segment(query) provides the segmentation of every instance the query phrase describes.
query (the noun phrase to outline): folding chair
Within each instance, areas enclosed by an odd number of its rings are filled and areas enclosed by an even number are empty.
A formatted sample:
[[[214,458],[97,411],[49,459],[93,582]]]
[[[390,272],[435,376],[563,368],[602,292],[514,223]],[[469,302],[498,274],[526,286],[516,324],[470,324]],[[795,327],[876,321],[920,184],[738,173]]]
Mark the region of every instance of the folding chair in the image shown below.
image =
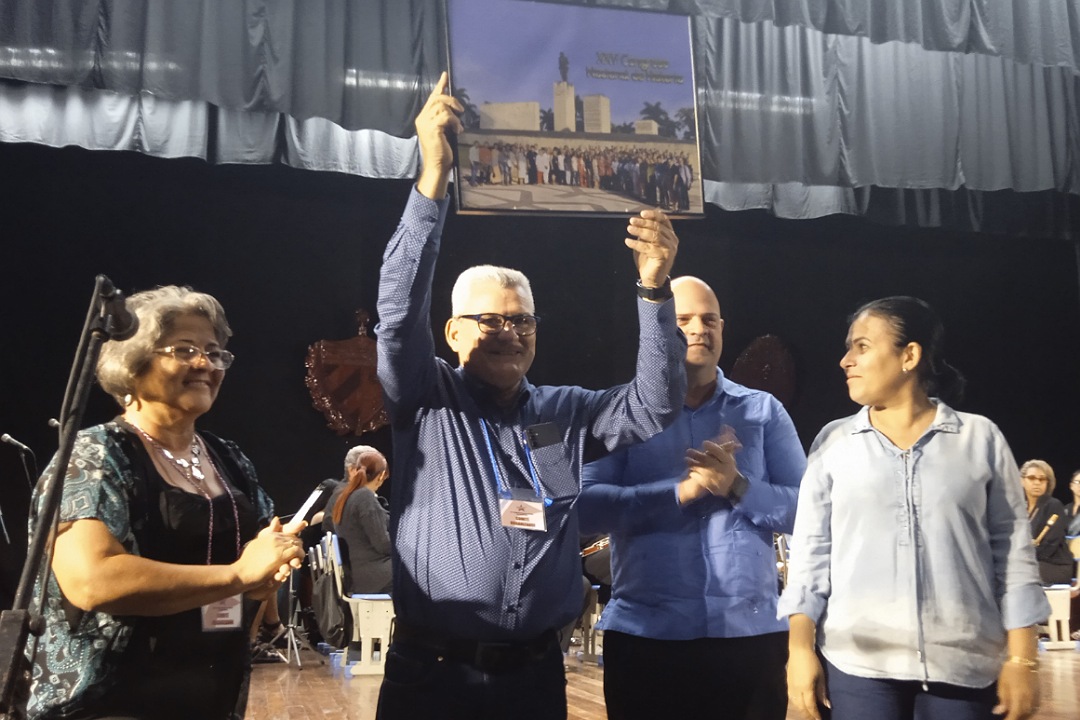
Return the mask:
[[[334,533],[328,533],[322,542],[326,551],[323,559],[335,577],[335,583],[339,596],[348,604],[352,617],[352,638],[345,655],[345,665],[350,675],[380,675],[384,672],[385,654],[391,637],[394,614],[391,596],[387,594],[348,594],[344,586],[344,573],[339,539]]]

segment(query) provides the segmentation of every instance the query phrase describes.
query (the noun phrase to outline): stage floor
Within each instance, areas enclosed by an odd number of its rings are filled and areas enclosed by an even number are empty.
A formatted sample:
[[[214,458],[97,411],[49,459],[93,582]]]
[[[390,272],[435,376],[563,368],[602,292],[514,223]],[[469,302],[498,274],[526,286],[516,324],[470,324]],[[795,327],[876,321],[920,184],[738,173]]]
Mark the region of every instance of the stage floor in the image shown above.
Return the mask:
[[[324,718],[339,720],[373,720],[381,676],[348,678],[332,671],[328,658],[305,650],[300,656],[304,666],[300,671],[295,665],[263,664],[255,665],[247,717],[252,720],[312,720]],[[1080,715],[1080,651],[1060,651],[1040,652],[1041,709],[1035,716],[1041,720],[1076,720]],[[606,720],[602,686],[602,668],[570,658],[567,662],[569,720]],[[789,720],[799,720],[793,712],[788,713]]]

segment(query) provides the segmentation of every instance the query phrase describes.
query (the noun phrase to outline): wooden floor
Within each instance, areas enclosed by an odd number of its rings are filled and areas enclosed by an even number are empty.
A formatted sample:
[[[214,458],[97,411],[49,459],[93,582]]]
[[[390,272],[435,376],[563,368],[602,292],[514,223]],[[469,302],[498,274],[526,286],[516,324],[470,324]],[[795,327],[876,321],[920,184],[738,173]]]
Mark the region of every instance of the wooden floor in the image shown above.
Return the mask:
[[[333,671],[326,657],[305,651],[300,655],[304,666],[300,671],[295,665],[273,664],[255,665],[247,717],[252,720],[314,720],[318,718],[332,718],[336,720],[369,720],[374,718],[380,677],[347,678]],[[1041,652],[1040,679],[1042,702],[1036,717],[1042,720],[1077,720],[1080,716],[1080,651],[1060,651]],[[567,664],[569,720],[606,720],[602,687],[602,670],[593,664],[570,659]],[[789,720],[799,720],[793,712],[788,713]]]

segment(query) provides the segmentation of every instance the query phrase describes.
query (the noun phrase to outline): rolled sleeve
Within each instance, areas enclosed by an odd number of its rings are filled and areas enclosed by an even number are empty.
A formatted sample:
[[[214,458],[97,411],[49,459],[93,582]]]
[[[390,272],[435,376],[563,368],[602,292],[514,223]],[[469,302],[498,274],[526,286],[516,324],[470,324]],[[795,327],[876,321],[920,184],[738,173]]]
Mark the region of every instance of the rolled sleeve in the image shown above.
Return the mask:
[[[744,515],[757,526],[775,533],[791,533],[793,528],[800,484],[807,467],[807,460],[793,423],[779,401],[767,395],[769,419],[764,426],[763,452],[765,463],[765,476],[760,481],[749,477],[749,485],[746,493],[734,509],[736,513]]]
[[[777,616],[783,618],[795,614],[805,614],[817,624],[823,616],[831,590],[830,572],[831,562],[831,515],[832,509],[831,482],[823,457],[822,436],[818,437],[811,450],[806,473],[800,487],[790,557],[788,583],[779,601]]]

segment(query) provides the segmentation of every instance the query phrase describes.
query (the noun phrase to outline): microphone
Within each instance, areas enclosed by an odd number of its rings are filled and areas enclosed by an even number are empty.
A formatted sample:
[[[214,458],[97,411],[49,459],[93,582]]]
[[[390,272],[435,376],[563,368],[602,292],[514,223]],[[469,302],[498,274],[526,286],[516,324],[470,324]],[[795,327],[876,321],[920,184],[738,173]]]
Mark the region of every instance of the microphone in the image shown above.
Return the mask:
[[[20,452],[28,453],[32,455],[35,453],[27,446],[14,438],[9,434],[5,433],[0,436],[0,441],[11,445],[20,450]]]
[[[9,434],[5,433],[0,436],[0,441],[11,445],[17,448],[20,453],[20,457],[26,476],[28,487],[33,491],[33,482],[32,477],[37,475],[37,467],[36,454],[27,446],[14,438]],[[32,463],[27,463],[27,454],[30,458]],[[33,474],[31,474],[30,464],[33,464]],[[0,523],[2,523],[2,518],[0,518]]]
[[[111,340],[121,341],[129,339],[137,332],[139,325],[137,316],[127,307],[123,293],[115,287],[109,279],[103,275],[98,275],[97,279],[101,287],[100,297],[102,302],[102,316],[107,318],[106,330]]]

